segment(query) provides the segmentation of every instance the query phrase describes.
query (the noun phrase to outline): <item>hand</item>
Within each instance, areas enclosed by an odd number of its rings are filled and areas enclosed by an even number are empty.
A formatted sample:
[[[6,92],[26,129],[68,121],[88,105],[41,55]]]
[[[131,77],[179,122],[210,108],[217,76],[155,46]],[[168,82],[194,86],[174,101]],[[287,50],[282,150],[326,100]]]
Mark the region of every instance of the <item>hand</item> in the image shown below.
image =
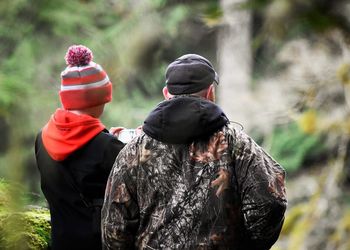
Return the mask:
[[[136,135],[140,135],[142,131],[142,125],[139,126],[135,129]]]
[[[118,135],[121,131],[125,129],[124,127],[112,127],[109,129],[109,133],[115,136],[119,136]]]

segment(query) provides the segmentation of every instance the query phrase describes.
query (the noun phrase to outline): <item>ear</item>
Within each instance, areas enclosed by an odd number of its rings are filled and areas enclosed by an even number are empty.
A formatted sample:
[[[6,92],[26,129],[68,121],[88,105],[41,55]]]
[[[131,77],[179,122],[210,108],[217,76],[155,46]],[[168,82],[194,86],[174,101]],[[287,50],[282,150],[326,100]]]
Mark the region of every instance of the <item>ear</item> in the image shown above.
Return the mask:
[[[206,99],[211,100],[209,101],[215,102],[215,89],[214,84],[211,84],[208,89],[207,93],[206,94]]]
[[[165,86],[162,91],[163,93],[163,97],[164,95],[165,100],[169,100],[172,96],[169,92],[166,86]]]

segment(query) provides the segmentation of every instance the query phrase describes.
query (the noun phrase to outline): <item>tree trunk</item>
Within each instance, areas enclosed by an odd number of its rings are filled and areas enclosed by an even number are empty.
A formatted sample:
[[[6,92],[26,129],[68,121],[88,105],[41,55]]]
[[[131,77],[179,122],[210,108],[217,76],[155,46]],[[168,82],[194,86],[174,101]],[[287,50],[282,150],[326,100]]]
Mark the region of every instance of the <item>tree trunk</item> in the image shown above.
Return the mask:
[[[218,92],[218,99],[219,103],[223,108],[230,120],[242,123],[246,130],[251,130],[253,123],[251,118],[254,110],[255,104],[250,88],[250,84],[252,68],[251,37],[251,15],[250,11],[240,9],[239,5],[247,0],[221,0],[221,6],[223,10],[223,24],[219,33],[218,44],[218,61],[220,80]]]

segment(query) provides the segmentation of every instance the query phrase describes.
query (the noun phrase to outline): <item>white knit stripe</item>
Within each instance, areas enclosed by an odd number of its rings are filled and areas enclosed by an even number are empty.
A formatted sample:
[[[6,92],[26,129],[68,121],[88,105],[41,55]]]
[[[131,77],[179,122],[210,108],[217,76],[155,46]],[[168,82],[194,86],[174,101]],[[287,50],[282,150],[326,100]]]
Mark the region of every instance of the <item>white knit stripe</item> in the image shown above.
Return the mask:
[[[100,73],[104,71],[101,71],[96,68],[92,67],[86,70],[80,71],[68,71],[61,75],[61,77],[63,80],[68,78],[79,78],[94,75],[100,74]]]
[[[93,88],[100,87],[106,84],[110,81],[107,75],[103,80],[96,82],[88,84],[74,85],[65,86],[61,85],[61,91],[72,90],[77,90],[88,89]]]
[[[85,70],[89,68],[96,68],[100,71],[102,71],[103,70],[101,66],[98,64],[94,62],[90,62],[88,65],[82,66],[75,66],[71,67],[71,66],[66,67],[66,68],[62,73],[61,71],[61,76],[67,73],[67,72],[74,71],[80,72]]]

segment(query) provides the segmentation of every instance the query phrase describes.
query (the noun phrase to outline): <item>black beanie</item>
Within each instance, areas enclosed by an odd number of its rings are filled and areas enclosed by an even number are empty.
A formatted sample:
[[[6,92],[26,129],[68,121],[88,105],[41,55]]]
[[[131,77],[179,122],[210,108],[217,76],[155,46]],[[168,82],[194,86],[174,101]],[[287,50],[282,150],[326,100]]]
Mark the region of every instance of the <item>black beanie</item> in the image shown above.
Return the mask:
[[[180,57],[173,62],[167,67],[166,74],[166,83],[169,93],[174,95],[187,94],[195,93],[208,87],[214,82],[219,83],[218,76],[209,60],[203,57],[196,54],[187,54]]]

